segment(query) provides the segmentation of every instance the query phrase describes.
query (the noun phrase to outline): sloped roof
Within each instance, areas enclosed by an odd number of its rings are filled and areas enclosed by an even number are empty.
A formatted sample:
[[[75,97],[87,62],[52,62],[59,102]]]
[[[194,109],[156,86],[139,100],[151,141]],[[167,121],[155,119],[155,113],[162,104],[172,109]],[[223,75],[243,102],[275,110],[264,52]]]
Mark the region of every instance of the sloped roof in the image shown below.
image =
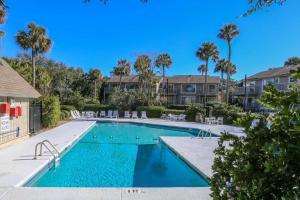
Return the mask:
[[[204,83],[205,81],[205,76],[199,75],[176,75],[174,76],[166,76],[166,79],[168,79],[168,82],[171,83],[179,83],[177,84],[183,83],[181,84],[190,83]],[[138,82],[138,76],[136,75],[132,75],[128,76],[123,76],[122,79],[122,83],[134,83]],[[207,83],[213,83],[217,84],[220,83],[220,78],[217,76],[208,76],[207,79]],[[118,76],[113,76],[109,79],[108,83],[118,83],[120,79],[120,77]],[[160,77],[162,76],[158,76],[158,79],[162,78]]]
[[[199,75],[176,75],[172,76],[168,76],[165,78],[169,80],[167,81],[170,83],[203,83],[205,82],[205,76]],[[220,83],[220,78],[217,76],[207,76],[207,83]]]
[[[41,96],[29,83],[25,80],[12,68],[2,59],[0,59],[0,96],[15,97],[33,98],[37,98]]]
[[[276,77],[287,75],[290,73],[290,70],[295,69],[300,66],[285,66],[283,67],[271,68],[265,71],[260,72],[249,77],[248,78],[249,80],[262,79]]]

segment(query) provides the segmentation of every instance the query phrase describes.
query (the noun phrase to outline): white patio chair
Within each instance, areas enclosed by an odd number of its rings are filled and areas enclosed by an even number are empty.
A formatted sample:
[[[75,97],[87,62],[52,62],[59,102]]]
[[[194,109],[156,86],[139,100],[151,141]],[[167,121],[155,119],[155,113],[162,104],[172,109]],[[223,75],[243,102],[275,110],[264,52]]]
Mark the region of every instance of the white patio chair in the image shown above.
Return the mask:
[[[100,118],[104,118],[106,115],[105,111],[101,111],[100,114]]]
[[[210,118],[209,117],[205,117],[205,124],[210,124]]]
[[[138,119],[137,111],[133,111],[132,114],[132,119]]]
[[[185,121],[186,119],[186,115],[185,114],[181,114],[178,116],[178,120],[181,121]]]
[[[210,124],[216,124],[217,120],[216,122],[216,117],[210,117]]]
[[[141,119],[148,119],[146,112],[147,111],[142,111],[141,114]]]
[[[113,116],[113,111],[109,110],[107,114],[106,118],[112,118]]]
[[[77,117],[77,118],[81,118],[82,116],[78,110],[75,110],[74,112]]]
[[[118,110],[114,110],[116,111],[113,111],[113,118],[119,118],[119,114]]]
[[[222,117],[218,117],[217,120],[217,124],[219,125],[223,125],[224,118]]]
[[[124,114],[124,118],[129,119],[130,117],[130,112],[129,111],[125,111]]]
[[[166,114],[162,114],[160,118],[163,119],[167,119],[167,115]]]
[[[70,111],[71,115],[71,116],[73,119],[77,119],[78,117],[75,113],[74,111]]]

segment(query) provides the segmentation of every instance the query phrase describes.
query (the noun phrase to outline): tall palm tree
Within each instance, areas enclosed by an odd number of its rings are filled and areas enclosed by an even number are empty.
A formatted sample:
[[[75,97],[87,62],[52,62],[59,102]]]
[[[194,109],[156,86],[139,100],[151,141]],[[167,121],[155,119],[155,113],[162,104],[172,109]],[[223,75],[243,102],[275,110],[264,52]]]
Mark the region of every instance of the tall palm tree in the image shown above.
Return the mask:
[[[33,23],[29,23],[27,27],[29,31],[19,31],[16,36],[16,41],[19,45],[19,46],[25,50],[31,50],[32,71],[33,80],[32,84],[35,89],[36,77],[36,57],[41,54],[47,53],[50,49],[52,45],[52,41],[48,38],[46,29]]]
[[[165,75],[165,72],[166,68],[170,68],[170,67],[173,63],[171,58],[169,54],[165,53],[161,54],[160,54],[155,61],[155,63],[156,67],[160,68],[162,72],[163,83],[162,87],[163,85],[163,95],[165,101],[166,96],[165,91],[166,93]]]
[[[224,84],[223,86],[224,82],[224,74],[228,73],[227,72],[227,65],[230,63],[225,59],[220,59],[216,64],[214,71],[215,73],[220,72],[221,72],[221,102],[223,98],[223,90],[224,88],[223,89]]]
[[[1,25],[4,24],[6,19],[7,13],[6,11],[7,7],[5,4],[4,0],[0,0],[0,23]],[[1,44],[1,39],[4,37],[5,33],[4,31],[0,30],[0,42]]]
[[[151,62],[152,62],[148,55],[142,55],[140,56],[138,56],[138,57],[134,64],[134,68],[137,73],[139,76],[139,80],[141,84],[142,87],[144,83],[144,82],[147,78],[149,74],[150,71],[151,73]]]
[[[217,62],[219,54],[219,52],[217,47],[214,43],[208,42],[204,42],[201,47],[197,50],[196,55],[199,59],[205,62],[205,64],[203,67],[201,64],[201,68],[202,68],[202,66],[205,71],[205,76],[204,93],[204,104],[206,105],[207,98],[206,100],[207,93],[207,73],[209,68],[208,67],[209,61],[211,60],[215,62]]]
[[[229,63],[231,63],[232,45],[232,41],[235,37],[239,35],[240,33],[236,25],[234,24],[227,24],[222,28],[221,28],[219,33],[218,36],[219,38],[227,41],[228,47],[228,59]],[[226,93],[226,101],[228,105],[229,99],[229,87],[230,73],[231,72],[227,71],[227,76]],[[228,69],[229,71],[229,68]]]
[[[121,83],[123,75],[124,76],[126,76],[130,75],[131,70],[131,66],[129,62],[127,60],[123,59],[121,60],[119,60],[117,66],[113,68],[113,72],[111,72],[115,75],[120,77],[119,82],[119,87],[121,87]]]
[[[151,67],[152,63],[151,59],[146,55],[142,55],[138,57],[134,64],[134,68],[138,75],[139,76],[140,88],[144,90],[143,92],[147,94],[147,104],[149,105],[151,100],[152,90],[152,81],[154,74]]]

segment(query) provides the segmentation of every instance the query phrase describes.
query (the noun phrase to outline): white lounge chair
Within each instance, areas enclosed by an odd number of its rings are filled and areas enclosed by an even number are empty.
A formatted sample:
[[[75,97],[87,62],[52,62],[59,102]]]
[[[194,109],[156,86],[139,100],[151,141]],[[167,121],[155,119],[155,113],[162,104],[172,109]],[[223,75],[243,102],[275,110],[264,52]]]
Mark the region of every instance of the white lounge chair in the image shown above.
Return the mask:
[[[77,110],[74,111],[74,112],[77,117],[77,118],[81,118],[82,117],[79,111]]]
[[[106,118],[112,118],[113,116],[113,111],[109,110],[107,114]]]
[[[141,119],[148,119],[146,112],[147,111],[142,111],[141,114]]]
[[[167,119],[167,115],[166,114],[162,114],[160,118],[163,119]]]
[[[205,124],[210,124],[210,118],[206,117],[205,118]]]
[[[130,112],[129,111],[125,111],[124,114],[124,118],[129,119],[130,117]]]
[[[217,117],[210,117],[210,124],[216,124],[217,123],[216,118]]]
[[[100,118],[104,118],[106,115],[105,111],[101,111],[100,114]]]
[[[185,121],[186,119],[186,115],[184,114],[180,114],[177,119],[177,120],[181,121]]]
[[[71,116],[73,119],[77,119],[78,117],[75,113],[74,111],[70,111],[71,115]]]
[[[114,112],[113,110],[113,116],[111,117],[115,118],[119,118],[119,113],[116,109]]]
[[[218,117],[217,120],[217,124],[219,125],[223,125],[224,118],[222,117]]]
[[[133,111],[132,114],[132,119],[138,119],[138,116],[137,111]]]

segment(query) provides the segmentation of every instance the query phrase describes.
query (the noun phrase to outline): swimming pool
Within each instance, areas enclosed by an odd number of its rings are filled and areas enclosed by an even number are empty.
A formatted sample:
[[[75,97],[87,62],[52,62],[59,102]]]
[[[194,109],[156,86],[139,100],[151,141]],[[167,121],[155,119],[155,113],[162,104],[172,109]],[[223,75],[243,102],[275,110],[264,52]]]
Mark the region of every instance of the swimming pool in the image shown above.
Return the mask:
[[[159,140],[159,136],[186,136],[191,137],[197,135],[197,130],[191,129],[176,128],[152,125],[127,123],[115,123],[99,122],[91,129],[67,152],[61,158],[58,166],[53,166],[39,174],[25,185],[31,187],[207,187],[208,183],[204,178],[190,167]]]

